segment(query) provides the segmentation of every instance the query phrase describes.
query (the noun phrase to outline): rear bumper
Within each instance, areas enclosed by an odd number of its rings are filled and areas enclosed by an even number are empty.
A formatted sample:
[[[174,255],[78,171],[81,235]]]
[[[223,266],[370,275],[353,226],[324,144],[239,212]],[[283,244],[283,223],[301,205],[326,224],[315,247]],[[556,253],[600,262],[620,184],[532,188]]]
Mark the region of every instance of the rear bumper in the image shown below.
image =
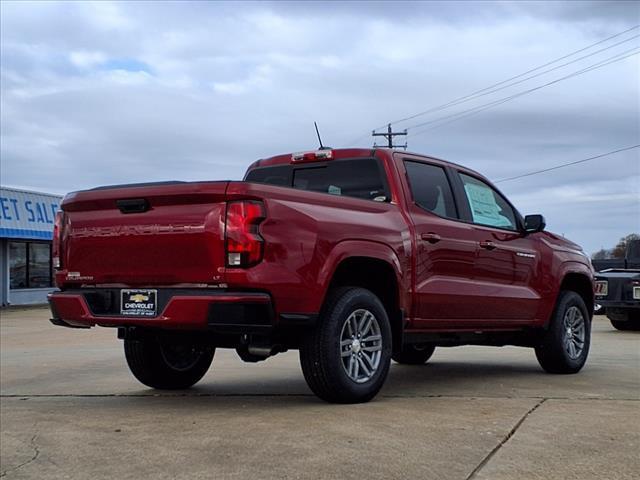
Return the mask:
[[[632,302],[603,302],[596,300],[597,304],[601,305],[609,311],[616,310],[627,310],[631,311],[640,310],[640,302],[630,303]]]
[[[158,315],[154,317],[134,317],[118,315],[120,308],[118,290],[110,289],[86,289],[51,293],[48,298],[52,314],[52,324],[75,328],[89,328],[96,325],[110,327],[144,327],[168,329],[200,330],[243,333],[270,330],[275,324],[275,317],[271,296],[265,293],[216,291],[208,290],[201,291],[174,289],[158,289]]]
[[[640,300],[624,300],[626,301],[618,300],[609,300],[596,297],[594,302],[606,308],[615,308],[636,309],[640,309]]]

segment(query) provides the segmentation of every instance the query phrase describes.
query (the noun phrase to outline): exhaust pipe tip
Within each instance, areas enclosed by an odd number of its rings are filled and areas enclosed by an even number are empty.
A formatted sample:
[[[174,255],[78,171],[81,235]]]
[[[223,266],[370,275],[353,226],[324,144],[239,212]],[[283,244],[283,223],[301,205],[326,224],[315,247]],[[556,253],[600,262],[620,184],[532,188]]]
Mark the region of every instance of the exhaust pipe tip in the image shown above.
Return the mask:
[[[248,352],[253,355],[266,358],[276,354],[278,351],[277,347],[273,345],[248,345]]]

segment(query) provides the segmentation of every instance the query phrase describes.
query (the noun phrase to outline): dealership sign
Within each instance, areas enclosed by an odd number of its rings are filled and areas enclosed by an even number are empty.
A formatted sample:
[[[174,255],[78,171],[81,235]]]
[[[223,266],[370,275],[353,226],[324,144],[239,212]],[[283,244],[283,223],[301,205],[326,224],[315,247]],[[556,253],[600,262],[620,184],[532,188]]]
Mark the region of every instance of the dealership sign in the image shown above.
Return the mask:
[[[0,237],[5,238],[37,239],[50,240],[52,236],[55,215],[59,208],[62,197],[2,187],[0,191]]]

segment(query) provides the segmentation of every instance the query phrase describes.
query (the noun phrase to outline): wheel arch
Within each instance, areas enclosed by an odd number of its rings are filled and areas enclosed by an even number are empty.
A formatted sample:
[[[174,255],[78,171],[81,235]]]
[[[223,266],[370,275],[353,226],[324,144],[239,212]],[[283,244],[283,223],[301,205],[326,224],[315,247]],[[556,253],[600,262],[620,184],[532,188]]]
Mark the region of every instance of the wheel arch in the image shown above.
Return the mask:
[[[589,272],[578,270],[569,270],[564,273],[558,292],[565,290],[573,291],[579,294],[586,304],[590,318],[593,316],[594,306],[595,302],[594,300],[593,277]]]
[[[325,280],[323,304],[329,291],[336,288],[346,286],[362,287],[374,293],[381,301],[388,315],[391,324],[393,345],[394,351],[401,346],[405,306],[405,300],[401,294],[402,274],[398,260],[388,246],[367,245],[368,248],[358,248],[352,245],[348,248],[349,254],[341,255],[333,264],[330,275]],[[352,255],[355,250],[359,255]]]

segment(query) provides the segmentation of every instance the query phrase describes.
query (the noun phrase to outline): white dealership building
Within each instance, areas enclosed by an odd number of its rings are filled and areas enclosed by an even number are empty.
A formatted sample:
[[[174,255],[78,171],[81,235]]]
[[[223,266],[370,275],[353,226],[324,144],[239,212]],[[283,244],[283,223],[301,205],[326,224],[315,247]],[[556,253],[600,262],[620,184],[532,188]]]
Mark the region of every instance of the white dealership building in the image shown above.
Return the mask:
[[[62,200],[61,196],[6,187],[0,187],[0,302],[1,306],[12,305],[22,305],[46,303],[47,294],[54,290],[51,248],[55,215]]]

